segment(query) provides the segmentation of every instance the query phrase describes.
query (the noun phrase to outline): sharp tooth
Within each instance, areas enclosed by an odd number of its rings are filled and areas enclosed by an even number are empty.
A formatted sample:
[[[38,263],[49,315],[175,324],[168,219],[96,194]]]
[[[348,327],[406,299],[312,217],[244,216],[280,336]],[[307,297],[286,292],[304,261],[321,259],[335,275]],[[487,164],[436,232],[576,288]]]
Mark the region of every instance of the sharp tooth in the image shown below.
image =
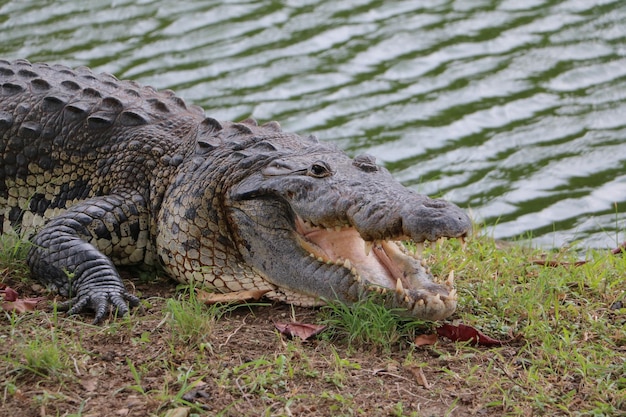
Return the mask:
[[[424,248],[424,242],[419,242],[415,243],[415,245],[416,250],[415,253],[421,258]]]
[[[464,236],[462,236],[458,238],[461,243],[462,249],[465,250],[467,245],[466,240]]]
[[[419,306],[424,306],[425,304],[424,300],[423,299],[419,299],[416,304]]]
[[[454,270],[451,270],[446,281],[445,282],[446,286],[450,287],[448,288],[453,288],[454,286]]]
[[[442,245],[444,243],[445,239],[444,237],[441,237],[437,239],[436,244],[438,245]]]
[[[333,228],[327,227],[326,230],[328,232],[332,232],[335,230]]]
[[[444,305],[445,307],[445,302],[448,298],[448,296],[445,296],[441,294],[437,294],[437,297],[434,299],[436,300],[440,303]]]
[[[334,230],[337,232],[340,232],[342,228],[341,226],[335,226]]]
[[[324,261],[322,257],[319,257],[318,256],[317,261],[324,263]]]
[[[358,277],[358,281],[362,280],[361,279],[360,275],[359,275],[357,270],[355,269],[357,268],[352,267],[351,270],[351,274],[352,274]]]
[[[383,294],[385,290],[384,289],[383,287],[377,286],[372,286],[371,285],[370,290],[380,294]]]
[[[373,246],[373,242],[369,241],[365,241],[365,246],[364,248],[366,257],[367,255],[368,257],[370,253]]]
[[[352,267],[351,263],[349,259],[347,259],[343,262],[343,266],[347,269],[352,269]]]
[[[404,291],[403,285],[401,280],[399,277],[396,282],[396,291],[398,294],[402,294]]]

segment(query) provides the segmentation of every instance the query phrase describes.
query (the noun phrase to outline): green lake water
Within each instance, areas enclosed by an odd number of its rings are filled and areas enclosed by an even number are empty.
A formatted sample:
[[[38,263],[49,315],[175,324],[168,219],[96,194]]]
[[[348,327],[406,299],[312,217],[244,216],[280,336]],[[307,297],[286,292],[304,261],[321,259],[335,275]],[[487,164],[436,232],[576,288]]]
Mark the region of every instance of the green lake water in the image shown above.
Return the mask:
[[[375,155],[404,185],[430,195],[444,197],[470,210],[475,219],[485,223],[487,232],[498,239],[532,235],[536,244],[550,247],[576,243],[583,247],[611,248],[626,238],[626,6],[624,0],[397,1],[132,1],[73,0],[64,1],[0,0],[0,56],[6,59],[21,58],[90,67],[161,88],[171,88],[188,101],[205,107],[207,114],[219,119],[238,120],[252,116],[263,121],[278,120],[286,130],[315,134],[354,155],[363,151]]]

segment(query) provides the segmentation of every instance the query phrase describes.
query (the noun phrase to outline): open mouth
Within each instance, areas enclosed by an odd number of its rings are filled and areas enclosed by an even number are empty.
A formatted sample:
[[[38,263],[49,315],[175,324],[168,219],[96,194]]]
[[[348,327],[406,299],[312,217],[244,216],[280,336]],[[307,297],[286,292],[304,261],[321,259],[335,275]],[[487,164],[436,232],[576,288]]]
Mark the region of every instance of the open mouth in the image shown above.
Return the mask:
[[[453,286],[454,276],[452,272],[443,284],[434,283],[421,257],[421,249],[424,243],[417,243],[418,250],[413,254],[402,246],[399,240],[409,240],[402,237],[393,240],[365,241],[355,228],[349,226],[329,228],[317,227],[297,216],[296,221],[296,230],[299,243],[310,255],[322,263],[341,265],[350,271],[356,280],[367,290],[384,294],[393,293],[398,305],[413,310],[443,311],[434,315],[438,318],[443,314],[450,315],[456,306],[456,291]]]

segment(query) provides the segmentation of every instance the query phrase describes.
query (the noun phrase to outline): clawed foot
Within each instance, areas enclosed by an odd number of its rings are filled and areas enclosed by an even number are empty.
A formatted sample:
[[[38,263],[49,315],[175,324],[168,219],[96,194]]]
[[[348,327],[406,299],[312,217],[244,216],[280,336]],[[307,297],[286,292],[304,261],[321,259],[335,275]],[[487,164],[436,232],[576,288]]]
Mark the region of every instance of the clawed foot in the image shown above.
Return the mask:
[[[62,311],[67,311],[68,315],[79,314],[88,311],[95,311],[95,317],[93,324],[100,323],[111,308],[117,316],[122,317],[129,313],[129,308],[137,307],[140,303],[140,299],[129,293],[124,289],[117,289],[111,290],[90,291],[83,294],[79,294],[71,299],[61,303],[57,304],[57,308]]]

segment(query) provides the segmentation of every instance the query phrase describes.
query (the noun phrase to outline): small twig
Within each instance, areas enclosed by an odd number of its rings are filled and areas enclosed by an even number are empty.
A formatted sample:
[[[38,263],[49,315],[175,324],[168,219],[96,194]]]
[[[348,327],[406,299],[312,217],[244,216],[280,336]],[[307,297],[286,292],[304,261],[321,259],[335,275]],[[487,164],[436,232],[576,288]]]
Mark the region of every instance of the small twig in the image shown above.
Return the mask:
[[[75,357],[72,356],[72,358],[74,366],[76,373],[76,375],[81,376],[81,373],[78,367],[78,365]]]
[[[571,263],[573,262],[564,262],[560,261],[548,260],[534,259],[536,260],[531,260],[531,263],[534,264],[548,267],[552,267],[565,266],[563,267],[572,266],[580,266],[585,264],[589,261],[585,260],[578,261]]]
[[[237,378],[236,380],[235,378],[235,383],[245,401],[246,401],[251,408],[253,407],[253,406],[250,400],[250,394],[245,392],[243,388],[240,384],[239,382],[239,378]]]
[[[246,325],[245,318],[245,316],[242,323],[240,326],[239,326],[232,332],[228,335],[226,339],[222,344],[218,345],[218,349],[220,349],[229,343],[229,342],[232,337],[233,336]]]
[[[169,311],[168,313],[167,311],[163,319],[158,323],[154,330],[156,330],[163,326],[168,320],[170,315]]]
[[[577,267],[586,264],[589,260],[584,260],[573,262],[566,262],[550,260],[535,259],[530,261],[532,264],[544,266],[549,267],[555,267],[562,266],[564,267],[573,266]],[[626,252],[626,240],[616,248],[611,250],[611,254],[615,255],[619,255]]]
[[[436,401],[433,401],[433,400],[423,396],[418,395],[412,392],[405,388],[400,388],[396,383],[397,387],[397,391],[399,392],[403,392],[413,397],[418,398],[422,401],[422,406],[428,405],[428,404]]]
[[[400,375],[395,374],[382,370],[371,370],[373,371],[369,371],[374,375],[382,375],[391,376],[400,379],[410,382],[411,380]]]

